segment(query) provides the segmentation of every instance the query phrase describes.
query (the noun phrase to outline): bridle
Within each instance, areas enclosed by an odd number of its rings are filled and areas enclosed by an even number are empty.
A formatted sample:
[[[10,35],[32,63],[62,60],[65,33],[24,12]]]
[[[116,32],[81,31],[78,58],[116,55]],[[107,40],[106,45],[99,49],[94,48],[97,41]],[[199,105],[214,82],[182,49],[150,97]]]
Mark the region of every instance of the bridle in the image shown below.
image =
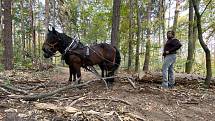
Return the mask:
[[[57,42],[56,42],[53,44],[46,42],[48,45],[49,46],[54,49],[55,49],[55,46],[59,43]]]

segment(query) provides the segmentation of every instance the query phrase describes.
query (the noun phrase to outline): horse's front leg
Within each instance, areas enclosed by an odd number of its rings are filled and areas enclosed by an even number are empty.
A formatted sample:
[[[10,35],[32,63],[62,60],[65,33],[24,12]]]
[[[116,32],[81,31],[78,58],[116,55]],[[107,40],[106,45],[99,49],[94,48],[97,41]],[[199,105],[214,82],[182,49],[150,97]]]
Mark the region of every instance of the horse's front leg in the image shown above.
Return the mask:
[[[77,83],[75,84],[80,84],[81,80],[81,68],[80,70],[81,66],[82,65],[76,64],[74,64],[74,68],[77,78],[75,82]]]
[[[74,72],[74,68],[71,66],[69,66],[69,73],[70,71],[69,81],[67,82],[71,83],[72,81],[76,81],[72,79],[72,75],[75,80]]]

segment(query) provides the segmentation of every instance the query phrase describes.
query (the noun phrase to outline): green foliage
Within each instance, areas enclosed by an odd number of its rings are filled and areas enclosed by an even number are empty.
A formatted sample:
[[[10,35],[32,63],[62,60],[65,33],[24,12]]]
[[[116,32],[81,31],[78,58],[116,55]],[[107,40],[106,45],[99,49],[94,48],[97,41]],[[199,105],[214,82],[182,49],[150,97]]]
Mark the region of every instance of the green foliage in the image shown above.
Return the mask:
[[[56,8],[56,23],[63,27],[64,32],[70,36],[74,33],[79,34],[82,42],[90,44],[97,42],[110,42],[111,37],[112,13],[113,0],[65,0],[63,5]],[[141,51],[140,58],[140,68],[142,68],[144,59],[145,50],[145,46],[146,28],[149,27],[152,31],[151,36],[151,49],[150,56],[151,54],[150,66],[151,70],[161,70],[162,62],[162,49],[163,45],[161,40],[161,45],[158,44],[159,29],[163,21],[159,20],[158,16],[159,8],[158,10],[159,5],[158,1],[153,1],[152,8],[152,22],[147,24],[146,17],[146,12],[147,4],[148,0],[139,1],[141,12],[141,28],[142,30],[140,43],[142,47],[140,47]],[[28,57],[24,59],[22,50],[23,48],[23,44],[21,38],[23,32],[21,29],[21,15],[23,15],[26,46],[25,49],[27,51],[32,55],[32,51],[27,46],[30,44],[32,47],[31,36],[32,29],[30,25],[29,8],[29,1],[24,1],[24,7],[21,11],[20,0],[14,0],[13,3],[13,25],[15,37],[14,42],[14,68],[32,68],[32,59]],[[179,14],[177,31],[176,36],[183,44],[183,48],[182,52],[178,54],[177,61],[175,65],[175,70],[178,72],[184,72],[185,62],[186,64],[186,58],[188,34],[188,14],[184,14],[186,9],[188,9],[188,2],[182,5],[182,9]],[[123,57],[127,57],[123,60],[125,66],[127,63],[129,32],[129,1],[124,1],[122,0],[121,4],[120,17],[120,51]],[[205,12],[202,17],[202,24],[204,32],[204,35],[207,35],[207,40],[213,39],[215,31],[215,24],[214,20],[215,16],[215,9],[214,7],[215,1],[212,1]],[[44,21],[45,21],[44,14],[44,4],[36,2],[34,8],[35,23],[36,35],[39,33],[45,33],[44,28],[45,28]],[[193,72],[198,73],[205,74],[205,63],[202,58],[200,62],[198,57],[194,62]],[[132,45],[134,49],[132,50],[134,54],[131,56],[135,56],[136,37],[137,25],[136,17],[137,7],[135,7],[134,14],[134,18],[133,18],[135,25],[131,30],[135,33],[133,42],[132,40]],[[198,41],[196,43],[196,56],[204,57],[204,53]],[[203,0],[201,3],[201,10],[205,7],[209,0]],[[41,58],[38,52],[40,50],[41,52],[41,45],[39,46],[37,41],[37,53],[36,58]],[[0,57],[2,57],[3,48],[0,44]],[[50,17],[53,16],[53,8],[50,8]],[[160,29],[160,39],[162,36],[162,29]],[[0,70],[3,69],[3,65],[0,64]],[[60,63],[59,57],[56,62]],[[134,65],[134,58],[132,61],[132,65]],[[166,23],[167,19],[164,20]],[[41,43],[45,40],[43,39]],[[167,30],[168,28],[164,28]]]
[[[11,81],[9,80],[4,80],[4,85],[8,86],[11,85]]]

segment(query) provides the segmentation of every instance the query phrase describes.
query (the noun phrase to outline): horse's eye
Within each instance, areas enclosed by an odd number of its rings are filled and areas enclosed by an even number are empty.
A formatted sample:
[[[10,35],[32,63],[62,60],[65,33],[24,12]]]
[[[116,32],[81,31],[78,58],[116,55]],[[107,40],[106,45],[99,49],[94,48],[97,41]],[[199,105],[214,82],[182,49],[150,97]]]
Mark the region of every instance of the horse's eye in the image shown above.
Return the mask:
[[[46,52],[46,49],[44,48],[41,49],[45,52]]]

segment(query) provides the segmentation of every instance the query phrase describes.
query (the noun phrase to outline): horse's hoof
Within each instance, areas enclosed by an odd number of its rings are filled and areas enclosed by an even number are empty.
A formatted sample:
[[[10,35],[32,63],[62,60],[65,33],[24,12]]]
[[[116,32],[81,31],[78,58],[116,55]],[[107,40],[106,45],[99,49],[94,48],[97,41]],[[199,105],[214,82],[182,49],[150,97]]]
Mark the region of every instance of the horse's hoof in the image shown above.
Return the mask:
[[[107,81],[107,83],[108,89],[112,89],[113,87],[113,82],[111,81]]]
[[[70,81],[67,81],[67,84],[72,84],[72,81],[68,80]]]

